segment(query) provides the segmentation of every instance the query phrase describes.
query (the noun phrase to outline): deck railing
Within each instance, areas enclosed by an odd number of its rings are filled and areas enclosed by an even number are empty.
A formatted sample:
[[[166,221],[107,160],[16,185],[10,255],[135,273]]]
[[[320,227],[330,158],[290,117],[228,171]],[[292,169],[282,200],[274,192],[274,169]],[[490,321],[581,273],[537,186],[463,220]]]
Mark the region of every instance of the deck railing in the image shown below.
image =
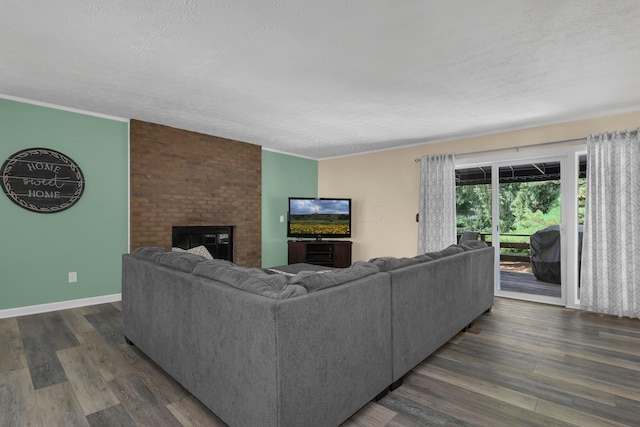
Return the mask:
[[[501,251],[500,258],[503,261],[528,262],[530,261],[530,234],[523,234],[501,233],[500,236],[500,247]],[[486,242],[490,245],[492,245],[492,240],[491,242],[492,234],[490,233],[480,233],[479,239]],[[503,237],[508,238],[521,238],[526,237],[527,242],[515,242],[503,241]],[[527,253],[522,255],[516,254],[508,254],[503,253],[502,249],[511,249]]]

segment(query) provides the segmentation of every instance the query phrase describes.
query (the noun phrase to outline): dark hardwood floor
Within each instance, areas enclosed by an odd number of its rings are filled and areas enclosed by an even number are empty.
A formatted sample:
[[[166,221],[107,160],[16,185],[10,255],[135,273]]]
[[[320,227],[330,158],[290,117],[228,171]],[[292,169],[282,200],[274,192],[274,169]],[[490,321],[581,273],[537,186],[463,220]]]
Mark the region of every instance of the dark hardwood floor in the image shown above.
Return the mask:
[[[493,311],[480,317],[467,332],[458,335],[412,371],[401,386],[378,401],[369,403],[343,425],[348,426],[377,426],[400,427],[453,425],[458,426],[590,426],[621,425],[640,426],[640,320],[618,318],[522,301],[497,298]],[[115,303],[0,320],[0,426],[222,426],[221,421],[133,346],[126,345],[121,333],[120,303]]]

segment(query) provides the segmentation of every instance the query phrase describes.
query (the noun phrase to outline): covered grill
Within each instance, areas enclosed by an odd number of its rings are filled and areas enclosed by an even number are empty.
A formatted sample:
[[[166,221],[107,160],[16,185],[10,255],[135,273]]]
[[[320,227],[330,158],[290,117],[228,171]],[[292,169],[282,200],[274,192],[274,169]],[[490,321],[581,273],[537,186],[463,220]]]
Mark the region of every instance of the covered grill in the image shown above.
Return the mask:
[[[552,225],[531,235],[530,240],[530,255],[532,272],[538,280],[552,283],[561,284],[561,252],[560,225]],[[580,224],[578,244],[579,262],[582,248],[583,226]]]

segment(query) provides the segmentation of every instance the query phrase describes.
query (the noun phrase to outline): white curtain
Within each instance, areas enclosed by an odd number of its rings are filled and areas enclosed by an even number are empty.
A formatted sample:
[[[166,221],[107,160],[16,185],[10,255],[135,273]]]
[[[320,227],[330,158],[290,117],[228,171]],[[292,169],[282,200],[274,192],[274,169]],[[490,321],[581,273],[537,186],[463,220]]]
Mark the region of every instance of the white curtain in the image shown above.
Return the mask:
[[[455,185],[455,159],[453,153],[433,156],[422,156],[421,161],[418,238],[418,254],[434,251],[441,250],[452,244],[456,243],[456,208]]]
[[[621,316],[640,317],[640,139],[637,131],[606,133],[599,135],[589,135],[587,139],[588,154],[584,238],[583,242],[580,295],[581,307],[587,310]]]

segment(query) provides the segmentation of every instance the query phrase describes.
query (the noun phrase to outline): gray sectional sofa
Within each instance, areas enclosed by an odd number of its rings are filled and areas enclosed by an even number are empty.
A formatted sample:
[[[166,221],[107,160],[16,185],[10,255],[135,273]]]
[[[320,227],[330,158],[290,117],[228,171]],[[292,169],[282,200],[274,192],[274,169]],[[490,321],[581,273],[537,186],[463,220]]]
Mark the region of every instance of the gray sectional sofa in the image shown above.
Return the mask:
[[[206,260],[196,255],[143,246],[123,256],[122,304],[124,335],[230,426],[337,426],[399,380],[415,366],[493,305],[493,248],[453,245],[445,250],[412,258],[379,258],[356,263],[349,268],[322,272],[304,271],[292,276],[259,269],[242,268],[221,260]]]

